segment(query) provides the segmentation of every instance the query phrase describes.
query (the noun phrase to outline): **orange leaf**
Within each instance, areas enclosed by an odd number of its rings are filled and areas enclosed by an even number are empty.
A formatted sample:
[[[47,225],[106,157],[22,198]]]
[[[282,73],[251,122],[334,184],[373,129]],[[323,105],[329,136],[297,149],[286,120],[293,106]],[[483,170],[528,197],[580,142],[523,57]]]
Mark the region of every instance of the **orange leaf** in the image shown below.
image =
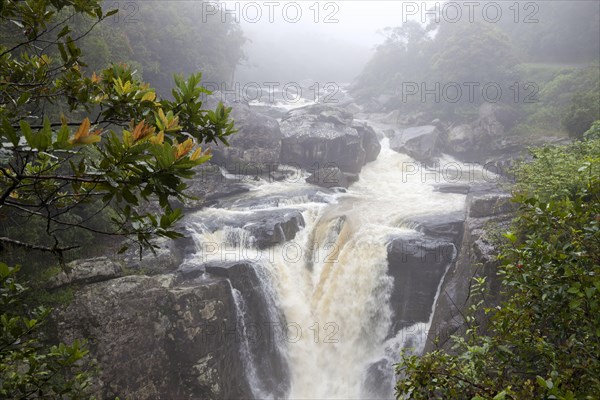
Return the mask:
[[[91,79],[92,83],[99,83],[101,81],[101,77],[97,76],[95,72],[93,72],[92,75]]]
[[[202,153],[202,149],[201,148],[197,148],[194,152],[190,157],[190,160],[194,161],[199,158]]]
[[[161,131],[157,134],[159,135],[154,136],[149,139],[151,143],[156,144],[162,144],[164,141],[164,133],[165,132]]]
[[[180,144],[177,145],[176,159],[179,159],[187,154],[193,148],[194,144],[191,138],[189,138],[184,142]]]
[[[87,136],[88,136],[91,123],[90,122],[89,118],[86,117],[81,124],[76,132],[74,136],[70,141],[72,143],[81,143],[83,138]]]

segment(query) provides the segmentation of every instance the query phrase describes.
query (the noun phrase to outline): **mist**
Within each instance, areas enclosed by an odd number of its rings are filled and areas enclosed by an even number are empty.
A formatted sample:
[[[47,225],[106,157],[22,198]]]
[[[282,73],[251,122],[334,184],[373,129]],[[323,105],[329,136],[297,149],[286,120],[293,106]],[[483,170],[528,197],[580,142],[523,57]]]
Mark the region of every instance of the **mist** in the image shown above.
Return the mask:
[[[249,6],[248,3],[230,1],[224,3],[230,12],[229,16],[239,22],[249,40],[245,48],[247,58],[239,67],[236,74],[236,80],[243,84],[247,82],[291,82],[310,80],[322,83],[333,82],[339,84],[349,83],[355,79],[372,56],[376,46],[384,40],[381,30],[389,26],[396,26],[402,23],[402,2],[383,1],[301,2],[282,1],[270,6],[260,2],[253,3],[257,7]]]
[[[0,1],[0,394],[7,399],[174,399],[339,400],[599,398],[600,389],[600,15],[599,0],[557,1],[338,1],[46,0]]]

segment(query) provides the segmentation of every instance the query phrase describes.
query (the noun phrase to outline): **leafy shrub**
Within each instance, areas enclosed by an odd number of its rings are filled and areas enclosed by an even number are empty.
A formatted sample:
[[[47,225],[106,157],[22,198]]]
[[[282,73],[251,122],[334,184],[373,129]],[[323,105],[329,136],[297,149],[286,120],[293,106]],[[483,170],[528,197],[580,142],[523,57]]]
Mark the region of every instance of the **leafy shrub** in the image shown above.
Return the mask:
[[[521,205],[512,230],[504,235],[509,240],[500,253],[503,264],[499,271],[506,300],[498,307],[487,309],[482,299],[468,310],[466,336],[452,338],[454,346],[451,352],[439,350],[421,356],[404,354],[396,369],[401,378],[397,385],[397,398],[511,399],[553,398],[558,399],[594,399],[600,391],[600,140],[593,140],[564,147],[547,147],[533,151],[535,160],[517,167],[518,184],[515,188],[514,200]],[[473,315],[482,310],[492,318],[487,334],[481,334]],[[474,296],[483,294],[483,278],[477,278]]]
[[[51,311],[43,307],[31,309],[23,303],[23,298],[28,289],[17,282],[16,277],[19,268],[0,263],[0,398],[21,399],[46,398],[51,399],[79,399],[88,398],[89,379],[90,375],[86,369],[90,366],[84,362],[88,352],[83,342],[75,341],[70,345],[62,343],[52,346],[43,344],[39,336],[39,329]]]

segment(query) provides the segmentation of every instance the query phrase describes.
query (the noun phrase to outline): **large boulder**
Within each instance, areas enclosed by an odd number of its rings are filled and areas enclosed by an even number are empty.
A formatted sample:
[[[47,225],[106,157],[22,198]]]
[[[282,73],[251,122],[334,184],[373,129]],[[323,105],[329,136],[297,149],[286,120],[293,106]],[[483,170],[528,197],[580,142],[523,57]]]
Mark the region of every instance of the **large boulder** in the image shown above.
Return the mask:
[[[108,280],[121,276],[122,270],[121,265],[106,257],[100,257],[96,258],[83,260],[76,260],[67,264],[65,270],[50,278],[46,286],[49,289],[54,289],[69,285],[75,285],[86,284]]]
[[[177,270],[186,256],[195,252],[196,248],[193,238],[188,236],[175,239],[163,238],[156,238],[151,241],[153,249],[145,248],[140,249],[139,246],[132,246],[122,253],[113,255],[112,259],[122,268],[137,273],[142,273],[148,275],[154,275],[163,274]]]
[[[266,270],[261,267],[246,262],[217,262],[205,265],[205,269],[208,274],[229,279],[234,292],[234,296],[238,296],[237,305],[243,315],[238,315],[238,319],[245,330],[244,335],[247,339],[248,353],[251,371],[253,378],[252,383],[255,395],[275,395],[275,398],[282,398],[289,391],[290,375],[285,347],[286,323],[285,317],[281,311],[276,305],[276,296],[272,290],[273,286]]]
[[[259,210],[246,213],[225,213],[217,215],[213,215],[195,214],[190,216],[190,220],[197,224],[202,226],[206,231],[213,232],[223,229],[225,227],[230,230],[241,228],[249,232],[251,236],[250,242],[260,249],[264,249],[288,241],[293,240],[298,232],[305,226],[305,222],[301,212],[294,209],[280,208],[273,210]],[[219,243],[219,245],[238,245],[237,240],[240,239],[238,235],[231,235],[228,243]]]
[[[393,239],[388,246],[388,274],[394,278],[394,288],[390,300],[391,307],[394,313],[393,324],[390,334],[394,334],[401,329],[412,325],[418,322],[427,322],[430,316],[436,294],[443,276],[456,257],[456,246],[449,240],[420,235],[418,236],[402,236]]]
[[[433,125],[424,125],[405,129],[394,135],[390,140],[390,146],[394,151],[407,154],[414,159],[420,162],[428,164],[432,163],[436,157],[440,154],[441,133],[437,127]]]
[[[367,127],[353,122],[353,115],[339,108],[322,104],[317,104],[290,111],[281,123],[281,131],[283,135],[280,162],[284,164],[297,165],[301,167],[314,170],[327,167],[338,167],[342,172],[359,173],[367,161],[376,159],[379,152],[378,143],[375,132]]]
[[[410,223],[416,226],[415,229],[423,233],[429,237],[433,237],[437,239],[446,239],[448,240],[458,247],[462,239],[464,223],[466,217],[464,211],[461,211],[447,214],[415,216],[409,219]]]
[[[248,183],[244,177],[239,175],[233,177],[227,177],[222,171],[221,166],[211,162],[203,164],[194,168],[195,174],[193,178],[186,181],[188,186],[184,193],[188,196],[182,204],[175,203],[174,205],[178,207],[182,206],[188,209],[196,209],[204,207],[216,205],[222,199],[238,194],[244,193],[250,190]]]
[[[506,105],[486,103],[479,107],[477,119],[472,123],[455,126],[449,129],[446,141],[444,145],[444,152],[460,157],[468,162],[477,162],[483,165],[489,162],[493,162],[505,158],[515,158],[527,145],[527,139],[508,134],[510,130],[516,123],[519,115],[514,109]]]
[[[496,193],[486,192],[479,193],[475,192],[469,194],[467,201],[467,217],[462,235],[462,241],[457,259],[444,278],[438,299],[435,305],[425,351],[431,351],[441,347],[451,352],[452,343],[451,336],[463,334],[467,328],[467,323],[464,319],[468,309],[473,302],[470,291],[474,277],[485,277],[488,290],[486,294],[486,307],[492,308],[498,304],[500,297],[501,278],[497,273],[497,268],[501,262],[496,258],[499,251],[495,235],[508,228],[514,215],[514,204],[509,202],[510,197],[506,194],[496,190]],[[481,312],[475,316],[482,332],[485,332],[488,316]],[[488,227],[494,226],[493,231]]]
[[[282,210],[279,212],[264,212],[260,213],[250,220],[247,220],[242,227],[247,230],[252,234],[256,247],[263,249],[295,239],[297,233],[305,226],[305,222],[301,213],[296,210]]]
[[[277,169],[281,146],[281,133],[278,121],[274,118],[257,112],[247,105],[242,103],[227,104],[232,107],[231,116],[235,122],[236,133],[228,138],[229,146],[221,144],[212,147],[213,153],[212,162],[225,168],[232,173],[242,175],[261,175],[268,174]]]
[[[78,292],[70,305],[56,312],[55,321],[57,336],[66,343],[77,338],[88,338],[93,356],[98,362],[101,371],[95,383],[95,393],[98,398],[215,398],[252,397],[240,357],[239,341],[223,334],[228,329],[236,333],[236,308],[230,285],[225,279],[214,280],[201,284],[173,286],[175,274],[153,276],[129,276],[87,286]]]
[[[126,398],[139,399],[162,398],[251,398],[266,396],[278,398],[285,397],[289,389],[289,375],[285,357],[266,330],[274,324],[284,325],[281,315],[273,312],[273,301],[253,265],[237,264],[223,267],[230,272],[222,273],[215,269],[211,275],[198,268],[194,273],[167,274],[152,276],[128,276],[86,286],[77,292],[71,303],[55,312],[52,325],[57,338],[66,342],[83,337],[89,340],[91,353],[98,363],[101,372],[92,385],[97,398]]]
[[[362,143],[366,153],[366,162],[372,162],[376,160],[381,150],[381,145],[377,134],[373,128],[365,123],[355,123],[351,126],[357,130],[362,139]]]

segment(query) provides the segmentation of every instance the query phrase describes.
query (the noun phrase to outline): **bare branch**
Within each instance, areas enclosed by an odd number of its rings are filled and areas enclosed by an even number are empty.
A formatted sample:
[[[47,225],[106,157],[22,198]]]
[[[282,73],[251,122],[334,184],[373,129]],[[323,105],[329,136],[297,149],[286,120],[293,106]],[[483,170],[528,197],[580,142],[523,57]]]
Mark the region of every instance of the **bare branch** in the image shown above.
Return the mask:
[[[48,247],[36,245],[29,243],[19,241],[5,237],[0,237],[0,242],[21,247],[32,250],[38,250],[42,251],[49,252],[56,254],[66,251],[72,250],[80,247],[81,246],[58,247],[56,246],[52,247]]]

